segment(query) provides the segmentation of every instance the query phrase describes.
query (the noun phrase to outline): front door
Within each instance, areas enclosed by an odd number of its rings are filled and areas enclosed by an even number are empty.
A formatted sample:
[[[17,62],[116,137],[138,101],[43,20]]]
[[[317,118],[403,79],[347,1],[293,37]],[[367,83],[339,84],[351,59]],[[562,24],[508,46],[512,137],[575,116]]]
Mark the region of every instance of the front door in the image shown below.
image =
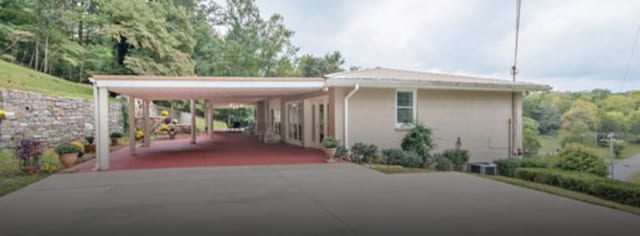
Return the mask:
[[[300,102],[294,102],[290,103],[287,103],[287,117],[286,138],[286,142],[297,145],[302,145],[303,135],[302,125],[303,121],[303,104]]]
[[[305,145],[307,146],[317,148],[323,148],[322,141],[326,136],[328,131],[328,124],[327,120],[328,114],[328,99],[325,97],[321,97],[319,98],[310,99],[309,103],[310,109],[309,119],[310,127],[310,134],[311,135],[307,136],[309,145]]]

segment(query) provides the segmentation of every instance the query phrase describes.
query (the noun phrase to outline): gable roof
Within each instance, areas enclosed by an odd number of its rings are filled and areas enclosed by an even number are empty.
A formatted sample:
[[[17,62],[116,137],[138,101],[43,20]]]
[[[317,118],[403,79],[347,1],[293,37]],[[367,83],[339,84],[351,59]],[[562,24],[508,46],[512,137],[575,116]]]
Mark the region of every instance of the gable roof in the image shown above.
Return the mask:
[[[329,86],[351,86],[356,84],[367,87],[410,87],[451,89],[472,90],[518,91],[545,91],[553,89],[549,85],[517,81],[515,83],[509,80],[494,79],[460,75],[427,72],[404,70],[383,68],[377,67],[378,68],[367,69],[356,71],[334,73],[324,76]]]

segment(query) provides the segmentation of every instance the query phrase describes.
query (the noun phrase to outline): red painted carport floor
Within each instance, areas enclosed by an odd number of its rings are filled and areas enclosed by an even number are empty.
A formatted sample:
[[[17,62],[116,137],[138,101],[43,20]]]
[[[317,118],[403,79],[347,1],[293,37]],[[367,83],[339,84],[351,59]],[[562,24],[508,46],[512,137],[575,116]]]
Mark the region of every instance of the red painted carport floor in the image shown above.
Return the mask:
[[[189,139],[153,141],[150,147],[146,148],[138,147],[135,155],[130,155],[129,148],[125,147],[110,153],[110,170],[152,169],[165,168],[212,166],[257,165],[298,164],[325,163],[322,150],[304,148],[287,144],[265,144],[258,142],[256,136],[249,136],[239,133],[215,133],[212,138],[207,135],[200,135],[197,140],[197,144],[191,144]],[[96,160],[94,159],[78,165],[78,169],[82,172],[91,171],[95,165]]]

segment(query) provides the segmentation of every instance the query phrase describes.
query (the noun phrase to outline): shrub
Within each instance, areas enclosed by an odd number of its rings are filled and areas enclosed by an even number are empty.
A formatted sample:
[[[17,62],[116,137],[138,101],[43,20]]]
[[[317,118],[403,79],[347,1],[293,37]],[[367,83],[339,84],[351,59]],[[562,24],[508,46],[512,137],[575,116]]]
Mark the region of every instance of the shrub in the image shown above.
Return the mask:
[[[77,146],[75,146],[71,144],[68,144],[64,143],[66,144],[62,144],[58,145],[55,149],[55,152],[59,155],[71,154],[76,153],[78,153],[82,150]]]
[[[427,127],[421,124],[416,124],[411,130],[403,139],[401,144],[402,150],[416,153],[422,157],[427,157],[430,153],[435,147],[435,145],[433,142],[432,131]]]
[[[518,168],[545,168],[549,167],[551,158],[546,157],[532,157],[528,158],[519,159],[515,158],[502,159],[494,161],[495,164],[497,164],[498,174],[503,176],[514,177],[515,171]]]
[[[123,134],[119,132],[114,132],[110,134],[110,138],[114,139],[118,139],[123,137]]]
[[[93,136],[86,136],[85,139],[86,140],[88,144],[93,144],[93,143],[95,139]]]
[[[24,139],[19,142],[16,149],[16,157],[21,160],[24,166],[35,166],[43,152],[43,147],[41,142],[33,140],[28,139]]]
[[[625,148],[626,146],[624,142],[614,142],[613,149],[614,154],[615,158],[622,158],[622,152]]]
[[[322,141],[323,146],[326,148],[337,148],[338,144],[338,141],[334,138],[330,136],[326,136]]]
[[[376,145],[372,144],[366,144],[358,142],[354,144],[351,148],[352,154],[352,159],[356,159],[359,161],[367,162],[371,161],[374,162],[378,162],[380,159],[380,155],[378,151],[378,147]]]
[[[419,168],[422,164],[422,157],[417,154],[418,153],[404,151],[399,149],[386,149],[382,151],[383,157],[383,163],[390,165],[400,165],[406,167]]]
[[[439,171],[450,171],[454,170],[454,165],[451,160],[444,157],[440,154],[438,154],[434,156],[435,164],[435,169]]]
[[[346,148],[344,146],[340,145],[339,145],[336,150],[336,154],[335,157],[340,158],[346,158],[348,154],[348,152]]]
[[[608,200],[631,206],[640,207],[640,185],[636,184],[609,179],[586,173],[564,171],[551,169],[529,168],[520,168],[515,171],[515,177],[525,180],[554,186],[588,194],[594,196]]]
[[[449,149],[451,150],[446,150],[442,153],[442,157],[449,160],[453,166],[453,170],[460,171],[464,170],[465,166],[469,159],[469,155],[467,150],[459,149]]]
[[[13,153],[12,153],[7,150],[3,150],[5,151],[0,151],[0,177],[9,177],[17,175],[21,173],[19,160],[15,158]]]
[[[590,173],[596,175],[604,177],[608,175],[608,168],[604,160],[596,155],[591,151],[585,147],[581,145],[576,144],[572,144],[564,148],[557,156],[552,164],[552,167],[568,171],[574,171]]]
[[[48,173],[53,173],[55,172],[62,167],[62,166],[54,150],[49,150],[43,154],[41,161],[42,163],[42,170]]]

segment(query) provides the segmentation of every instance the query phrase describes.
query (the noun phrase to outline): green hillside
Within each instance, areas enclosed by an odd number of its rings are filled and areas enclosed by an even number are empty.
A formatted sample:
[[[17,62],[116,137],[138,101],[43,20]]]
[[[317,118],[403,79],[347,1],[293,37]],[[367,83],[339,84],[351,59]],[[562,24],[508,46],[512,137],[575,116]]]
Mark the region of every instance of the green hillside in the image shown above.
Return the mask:
[[[39,72],[17,65],[3,61],[0,61],[0,88],[14,89],[26,91],[36,92],[52,96],[59,96],[86,99],[92,99],[93,95],[92,88],[88,85],[73,82]]]

